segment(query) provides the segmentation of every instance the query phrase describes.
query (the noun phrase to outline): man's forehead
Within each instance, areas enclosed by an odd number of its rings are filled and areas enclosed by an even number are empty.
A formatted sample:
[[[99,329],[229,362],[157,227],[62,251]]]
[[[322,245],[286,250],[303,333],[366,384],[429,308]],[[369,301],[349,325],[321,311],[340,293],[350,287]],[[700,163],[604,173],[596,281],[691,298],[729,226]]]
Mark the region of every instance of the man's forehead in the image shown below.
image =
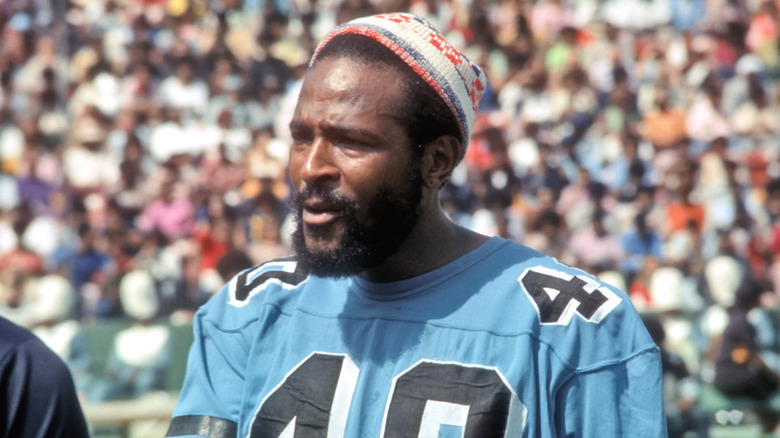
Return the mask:
[[[304,79],[317,74],[321,74],[325,73],[333,75],[341,75],[347,77],[364,74],[375,74],[382,71],[388,77],[396,77],[401,78],[401,73],[396,69],[387,64],[380,62],[371,62],[345,54],[339,54],[318,61],[307,69]]]
[[[315,99],[331,99],[359,101],[382,101],[384,105],[397,101],[403,86],[403,78],[396,70],[376,64],[372,64],[347,57],[340,57],[336,58],[329,58],[317,63],[308,70],[304,80],[300,98]]]
[[[326,87],[334,91],[339,91],[346,92],[354,89],[359,83],[354,80],[356,76],[362,75],[371,67],[366,63],[358,62],[346,57],[340,57],[338,58],[330,58],[322,61],[309,68],[304,79],[304,84],[312,88],[319,88]]]
[[[327,58],[317,63],[308,71],[303,84],[291,125],[306,125],[315,124],[322,127],[333,125],[343,126],[367,123],[370,118],[380,124],[382,119],[390,118],[399,123],[399,106],[404,92],[402,76],[390,69],[347,58]]]

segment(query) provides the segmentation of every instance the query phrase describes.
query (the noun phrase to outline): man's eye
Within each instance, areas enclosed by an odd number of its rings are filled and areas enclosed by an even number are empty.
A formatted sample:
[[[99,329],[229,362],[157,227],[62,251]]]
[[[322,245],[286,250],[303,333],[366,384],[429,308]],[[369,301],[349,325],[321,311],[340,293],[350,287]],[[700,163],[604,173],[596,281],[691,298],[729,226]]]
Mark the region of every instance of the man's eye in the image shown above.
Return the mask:
[[[294,143],[299,145],[302,144],[307,144],[311,143],[312,139],[311,135],[307,133],[296,132],[292,132],[291,134],[293,142]]]
[[[342,138],[338,138],[334,139],[334,144],[341,148],[356,149],[369,148],[370,144],[362,140],[348,137],[344,137]]]

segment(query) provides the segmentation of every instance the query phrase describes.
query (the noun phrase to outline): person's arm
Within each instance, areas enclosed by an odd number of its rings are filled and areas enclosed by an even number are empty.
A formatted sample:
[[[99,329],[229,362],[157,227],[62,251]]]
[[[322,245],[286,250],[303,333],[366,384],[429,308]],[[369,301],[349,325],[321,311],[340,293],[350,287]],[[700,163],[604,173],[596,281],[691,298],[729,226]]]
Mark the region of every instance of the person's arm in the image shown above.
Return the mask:
[[[593,370],[575,374],[556,395],[556,407],[555,420],[558,431],[557,436],[604,438],[617,437],[658,438],[667,436],[662,390],[660,358],[657,349],[647,348],[627,360]]]
[[[0,359],[0,437],[29,438],[56,438],[63,437],[74,438],[89,437],[86,421],[78,399],[70,371],[62,360],[36,337],[32,335],[27,340],[17,345],[6,355]]]

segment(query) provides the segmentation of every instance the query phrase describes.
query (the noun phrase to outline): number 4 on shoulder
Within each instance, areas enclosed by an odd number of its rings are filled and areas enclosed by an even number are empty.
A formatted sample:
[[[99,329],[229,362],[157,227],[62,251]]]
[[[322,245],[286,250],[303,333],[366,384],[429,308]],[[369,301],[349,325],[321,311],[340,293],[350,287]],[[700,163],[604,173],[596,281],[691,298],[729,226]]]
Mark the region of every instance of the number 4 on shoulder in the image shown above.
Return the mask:
[[[623,300],[607,287],[587,275],[573,275],[557,270],[538,266],[524,270],[518,281],[536,308],[541,324],[550,325],[568,325],[575,313],[583,319],[591,323],[597,324]]]

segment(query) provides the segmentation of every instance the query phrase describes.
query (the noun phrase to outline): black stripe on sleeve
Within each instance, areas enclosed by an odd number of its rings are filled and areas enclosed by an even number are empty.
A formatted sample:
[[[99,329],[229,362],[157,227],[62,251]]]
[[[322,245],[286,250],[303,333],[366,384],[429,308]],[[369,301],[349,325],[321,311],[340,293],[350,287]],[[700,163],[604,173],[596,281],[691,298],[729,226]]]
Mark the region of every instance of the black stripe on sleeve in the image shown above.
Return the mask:
[[[221,418],[204,415],[184,415],[173,418],[167,432],[166,437],[172,437],[192,435],[197,435],[212,438],[232,438],[237,436],[237,423],[233,421]]]

